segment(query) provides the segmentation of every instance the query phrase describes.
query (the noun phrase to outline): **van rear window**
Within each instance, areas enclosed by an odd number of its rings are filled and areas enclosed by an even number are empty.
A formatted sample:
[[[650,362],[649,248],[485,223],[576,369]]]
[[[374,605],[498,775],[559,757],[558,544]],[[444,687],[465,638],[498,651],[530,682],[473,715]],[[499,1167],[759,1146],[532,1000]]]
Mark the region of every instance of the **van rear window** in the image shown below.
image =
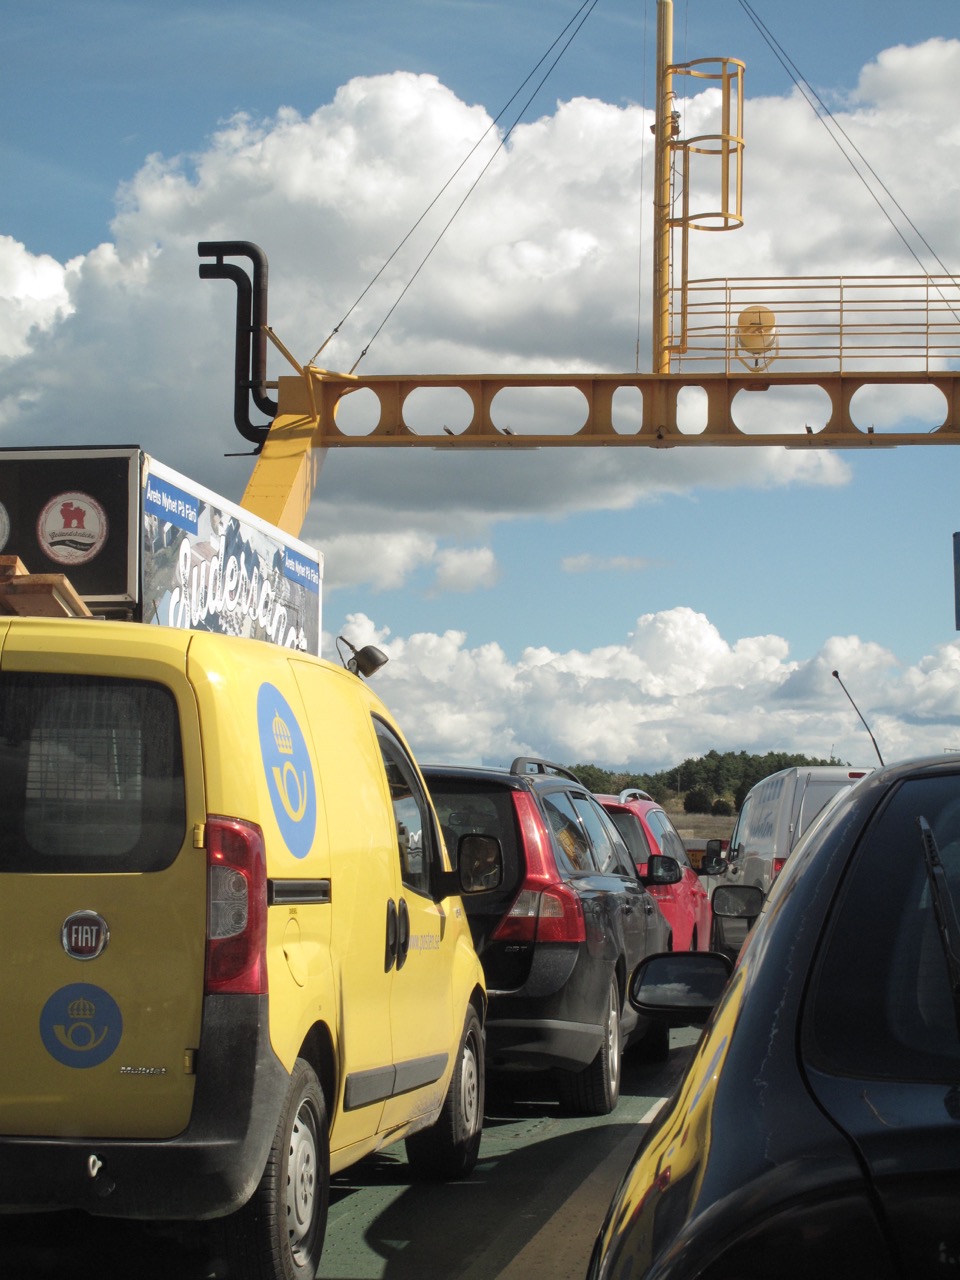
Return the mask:
[[[183,764],[177,703],[168,688],[145,681],[54,674],[2,673],[0,683],[0,872],[61,873],[143,872],[160,870],[172,863],[183,844],[186,823]]]

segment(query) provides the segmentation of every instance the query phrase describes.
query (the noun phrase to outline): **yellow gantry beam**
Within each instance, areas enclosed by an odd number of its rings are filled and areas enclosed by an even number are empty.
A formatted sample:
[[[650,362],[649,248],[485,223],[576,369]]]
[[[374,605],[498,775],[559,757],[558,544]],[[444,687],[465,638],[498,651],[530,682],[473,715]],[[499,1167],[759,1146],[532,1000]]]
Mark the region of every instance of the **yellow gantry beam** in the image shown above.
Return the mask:
[[[299,376],[281,377],[277,382],[279,410],[259,454],[242,504],[295,536],[301,531],[326,448],[395,447],[446,449],[510,449],[637,446],[657,448],[726,446],[854,449],[914,445],[960,444],[960,371],[923,371],[762,374],[563,374],[375,376],[363,377],[326,372],[308,365]],[[909,431],[876,430],[856,423],[851,410],[854,395],[864,387],[936,387],[943,399],[943,421],[929,430]],[[511,406],[522,403],[522,390],[556,391],[567,409],[572,387],[580,396],[582,423],[561,432],[525,431],[510,424],[494,403],[500,392],[511,391]],[[784,423],[790,412],[780,401],[770,416],[778,423],[778,430],[746,430],[736,423],[736,408],[783,389],[818,387],[828,398],[830,412],[822,428],[800,421]],[[702,429],[681,428],[678,422],[681,392],[700,388],[706,403]],[[464,426],[450,427],[431,411],[429,394],[407,407],[412,392],[442,392],[443,409],[457,400],[465,407]],[[374,425],[351,425],[347,401],[362,394],[366,402],[362,417]],[[543,416],[543,399],[534,407]]]

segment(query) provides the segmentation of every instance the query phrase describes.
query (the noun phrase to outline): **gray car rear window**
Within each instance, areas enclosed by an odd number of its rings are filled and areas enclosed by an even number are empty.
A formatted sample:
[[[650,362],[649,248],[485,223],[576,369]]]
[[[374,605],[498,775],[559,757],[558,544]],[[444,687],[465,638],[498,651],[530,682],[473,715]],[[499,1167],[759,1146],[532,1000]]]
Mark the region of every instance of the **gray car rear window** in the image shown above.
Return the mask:
[[[141,872],[162,870],[175,859],[183,843],[186,826],[184,776],[178,710],[170,690],[150,682],[56,674],[6,673],[0,676],[0,803],[5,818],[0,839],[0,872],[59,873]]]

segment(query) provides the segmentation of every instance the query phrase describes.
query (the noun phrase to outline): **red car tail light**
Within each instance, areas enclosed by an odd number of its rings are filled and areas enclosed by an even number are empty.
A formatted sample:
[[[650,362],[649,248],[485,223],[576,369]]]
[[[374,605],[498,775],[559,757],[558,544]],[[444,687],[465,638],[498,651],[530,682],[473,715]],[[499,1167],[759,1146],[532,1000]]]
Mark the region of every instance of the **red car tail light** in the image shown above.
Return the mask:
[[[784,867],[786,861],[786,857],[773,857],[772,881],[776,879]]]
[[[498,941],[522,941],[531,942],[535,939],[540,896],[538,890],[521,888],[509,911],[501,920],[491,935],[492,939]]]
[[[208,910],[205,979],[206,994],[223,993],[263,994],[267,992],[266,945],[267,906],[265,852],[262,831],[257,825],[236,819],[208,816],[206,827],[208,878]]]
[[[513,792],[513,802],[520,830],[526,870],[525,878],[511,907],[492,934],[492,939],[498,941],[584,942],[586,937],[582,906],[576,893],[560,880],[546,831],[533,797],[525,792]]]
[[[526,869],[525,884],[543,885],[553,883],[559,879],[548,835],[534,798],[527,792],[514,791],[512,796],[514,807],[521,833],[521,839]]]

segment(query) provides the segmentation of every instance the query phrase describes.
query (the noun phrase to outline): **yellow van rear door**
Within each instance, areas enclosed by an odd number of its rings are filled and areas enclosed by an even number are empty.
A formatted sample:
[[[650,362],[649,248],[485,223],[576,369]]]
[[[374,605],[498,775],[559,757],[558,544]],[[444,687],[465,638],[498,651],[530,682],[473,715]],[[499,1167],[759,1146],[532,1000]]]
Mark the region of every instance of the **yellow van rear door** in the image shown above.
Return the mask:
[[[10,625],[0,657],[0,798],[5,821],[0,836],[0,888],[5,908],[4,946],[0,951],[0,982],[4,993],[4,1052],[0,1057],[0,1134],[142,1138],[173,1137],[189,1123],[202,1007],[206,920],[206,870],[203,850],[194,846],[193,827],[203,821],[204,805],[197,711],[183,672],[183,642],[178,636],[138,643],[144,633],[129,624],[26,622]]]

